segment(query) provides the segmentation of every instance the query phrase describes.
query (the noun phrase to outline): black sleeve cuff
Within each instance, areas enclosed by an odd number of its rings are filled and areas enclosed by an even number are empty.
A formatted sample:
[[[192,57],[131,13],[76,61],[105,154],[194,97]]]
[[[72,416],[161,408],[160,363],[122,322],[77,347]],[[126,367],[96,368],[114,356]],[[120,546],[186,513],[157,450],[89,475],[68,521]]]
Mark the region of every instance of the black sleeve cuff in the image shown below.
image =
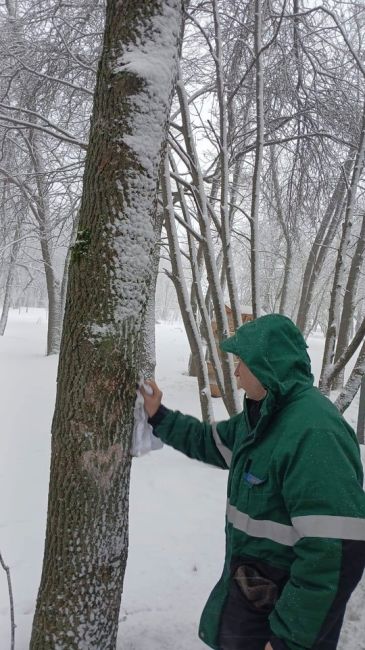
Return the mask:
[[[155,428],[159,425],[166,415],[170,410],[163,405],[161,404],[159,408],[155,414],[152,417],[148,418],[148,422],[153,428],[153,434],[158,436],[155,432]]]
[[[288,650],[288,648],[284,641],[280,639],[277,637],[271,637],[269,641],[273,649],[274,650]]]

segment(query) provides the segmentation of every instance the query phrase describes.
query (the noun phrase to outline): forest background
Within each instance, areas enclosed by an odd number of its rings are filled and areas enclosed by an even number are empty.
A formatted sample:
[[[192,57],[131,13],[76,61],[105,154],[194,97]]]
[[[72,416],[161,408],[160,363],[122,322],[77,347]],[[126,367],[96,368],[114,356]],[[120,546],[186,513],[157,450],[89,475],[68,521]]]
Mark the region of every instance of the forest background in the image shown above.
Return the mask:
[[[357,331],[357,348],[364,332],[364,251],[365,247],[364,170],[364,7],[357,2],[327,2],[317,6],[297,1],[242,2],[191,2],[185,12],[185,30],[179,78],[170,121],[167,156],[169,165],[162,170],[157,228],[160,250],[156,317],[175,318],[179,311],[186,327],[201,389],[206,383],[203,358],[209,356],[215,378],[230,412],[236,407],[231,368],[219,358],[210,322],[214,320],[219,339],[229,331],[224,305],[232,307],[234,327],[239,324],[242,304],[252,307],[254,315],[276,311],[291,316],[306,335],[319,327],[326,337],[321,380],[323,391],[343,387],[344,354]],[[0,294],[2,298],[0,333],[4,335],[9,305],[47,306],[49,315],[47,355],[59,350],[70,254],[77,237],[78,214],[97,63],[100,55],[106,4],[95,0],[76,4],[50,0],[38,2],[8,0],[1,9],[0,137],[1,141],[0,183],[1,203]],[[352,401],[364,371],[364,348],[350,383],[337,399],[341,411]],[[171,192],[171,205],[163,207],[163,193]],[[206,417],[210,407],[202,394],[202,411]],[[201,350],[202,338],[208,351]]]

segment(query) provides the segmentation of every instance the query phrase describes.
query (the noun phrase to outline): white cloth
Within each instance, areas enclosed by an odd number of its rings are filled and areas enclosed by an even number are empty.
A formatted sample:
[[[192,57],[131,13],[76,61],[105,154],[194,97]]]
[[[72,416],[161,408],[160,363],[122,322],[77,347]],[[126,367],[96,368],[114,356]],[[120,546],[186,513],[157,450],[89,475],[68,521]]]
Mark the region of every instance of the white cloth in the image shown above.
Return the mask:
[[[134,410],[134,426],[132,443],[131,454],[136,457],[146,454],[153,450],[161,449],[164,445],[157,437],[153,435],[153,431],[152,427],[148,422],[148,415],[144,407],[144,399],[139,389],[137,389],[137,395]],[[140,383],[146,391],[146,392],[151,394],[152,390],[150,386],[142,381]]]

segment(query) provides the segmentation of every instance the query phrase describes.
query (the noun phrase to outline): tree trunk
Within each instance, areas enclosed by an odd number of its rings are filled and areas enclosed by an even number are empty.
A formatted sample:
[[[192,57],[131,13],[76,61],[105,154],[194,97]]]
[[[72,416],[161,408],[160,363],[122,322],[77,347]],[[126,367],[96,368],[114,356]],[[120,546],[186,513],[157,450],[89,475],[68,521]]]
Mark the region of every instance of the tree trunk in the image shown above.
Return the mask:
[[[253,318],[259,317],[261,312],[260,297],[259,258],[259,207],[261,183],[261,174],[263,157],[264,135],[264,104],[263,63],[263,56],[261,52],[262,46],[262,0],[255,0],[255,43],[254,50],[256,62],[256,110],[257,132],[255,151],[255,161],[253,177],[251,217],[250,221],[251,237],[251,284],[252,304]]]
[[[165,226],[169,243],[172,271],[171,278],[175,285],[178,300],[182,317],[192,353],[197,362],[197,376],[199,388],[199,393],[201,409],[203,420],[211,422],[214,420],[213,413],[208,374],[203,349],[201,342],[199,330],[191,308],[189,295],[185,281],[177,232],[175,222],[170,181],[170,173],[168,160],[166,159],[163,173],[161,176],[161,183],[165,215]]]
[[[335,361],[339,358],[346,348],[350,339],[356,306],[356,299],[358,286],[365,253],[365,214],[364,214],[357,244],[352,259],[347,283],[344,296],[343,305],[336,348]],[[344,377],[344,369],[337,377],[333,385],[333,389],[338,389],[343,387]]]
[[[156,317],[155,312],[155,297],[160,255],[160,245],[163,220],[163,210],[158,208],[154,222],[154,226],[155,246],[152,254],[151,267],[151,284],[149,288],[146,309],[142,326],[142,337],[140,363],[141,375],[145,378],[154,378],[155,374],[156,360],[156,349],[155,326]]]
[[[343,289],[345,266],[345,259],[349,245],[352,226],[352,221],[358,185],[364,161],[365,151],[365,104],[364,107],[360,140],[357,152],[350,186],[348,192],[347,204],[342,236],[337,258],[334,277],[329,310],[328,328],[326,338],[319,386],[323,393],[328,394],[330,390],[330,384],[328,379],[335,352],[335,347],[337,339],[340,314],[341,293]]]
[[[356,363],[345,386],[343,390],[337,398],[335,404],[342,414],[348,408],[360,387],[362,379],[365,373],[365,341],[364,341],[359,353]]]
[[[74,219],[69,245],[64,263],[63,272],[60,293],[60,338],[62,334],[63,321],[65,310],[66,298],[67,294],[68,278],[69,269],[73,247],[76,241],[78,226],[79,216],[78,212]]]
[[[217,84],[217,90],[219,110],[219,153],[221,177],[220,209],[221,219],[221,234],[225,273],[233,319],[234,327],[236,330],[241,324],[241,313],[238,295],[231,244],[231,228],[229,208],[228,204],[229,190],[228,140],[227,125],[227,106],[224,79],[222,47],[222,39],[218,5],[218,0],[213,0],[213,8],[215,35],[215,60]]]
[[[40,243],[47,287],[48,307],[47,350],[47,355],[57,354],[59,352],[61,335],[61,300],[60,285],[57,279],[52,258],[51,231],[51,213],[48,187],[46,181],[45,168],[41,146],[40,134],[34,129],[30,129],[29,148],[33,164],[36,180],[37,190],[37,194],[35,202],[39,231]]]
[[[141,345],[141,328],[151,282],[151,261],[155,244],[153,224],[162,145],[165,137],[176,71],[182,18],[181,0],[125,0],[108,0],[103,49],[98,71],[89,145],[86,158],[78,236],[72,252],[58,378],[58,388],[52,430],[51,474],[44,562],[31,639],[30,650],[82,650],[113,650],[116,646],[120,602],[127,556],[128,534],[128,499],[130,464],[130,440]]]
[[[183,133],[187,152],[191,162],[191,173],[196,196],[198,217],[201,235],[204,239],[204,256],[210,294],[214,309],[217,326],[218,336],[221,340],[229,335],[229,326],[224,301],[224,297],[220,287],[219,275],[215,259],[215,251],[210,226],[210,220],[206,195],[204,188],[204,182],[195,145],[186,94],[183,82],[180,75],[177,85],[177,93],[181,110]],[[232,355],[224,354],[222,362],[225,387],[225,393],[227,400],[229,413],[240,412],[241,406],[234,378],[234,368]]]
[[[297,327],[306,335],[308,327],[308,319],[314,291],[315,285],[321,271],[330,246],[337,232],[343,209],[346,196],[348,177],[350,175],[353,164],[353,158],[352,154],[346,159],[322,220],[309,254],[304,274],[300,299],[296,322]]]
[[[20,234],[20,225],[18,224],[16,228],[14,237],[15,239],[14,243],[12,244],[9,263],[9,268],[6,282],[4,298],[0,322],[0,335],[3,336],[7,325],[8,315],[11,304],[12,291],[14,282],[16,263],[21,244],[19,240]]]

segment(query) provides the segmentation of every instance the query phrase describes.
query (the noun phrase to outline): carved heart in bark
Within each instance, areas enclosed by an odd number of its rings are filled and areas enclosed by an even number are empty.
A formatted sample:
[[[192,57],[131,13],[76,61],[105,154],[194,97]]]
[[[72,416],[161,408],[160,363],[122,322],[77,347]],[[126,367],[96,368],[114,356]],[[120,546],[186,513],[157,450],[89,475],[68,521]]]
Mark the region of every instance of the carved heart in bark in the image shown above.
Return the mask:
[[[93,450],[84,452],[82,456],[82,466],[94,479],[98,483],[101,488],[107,487],[118,470],[121,464],[123,456],[123,452],[120,444],[114,444],[106,450],[94,451]]]

